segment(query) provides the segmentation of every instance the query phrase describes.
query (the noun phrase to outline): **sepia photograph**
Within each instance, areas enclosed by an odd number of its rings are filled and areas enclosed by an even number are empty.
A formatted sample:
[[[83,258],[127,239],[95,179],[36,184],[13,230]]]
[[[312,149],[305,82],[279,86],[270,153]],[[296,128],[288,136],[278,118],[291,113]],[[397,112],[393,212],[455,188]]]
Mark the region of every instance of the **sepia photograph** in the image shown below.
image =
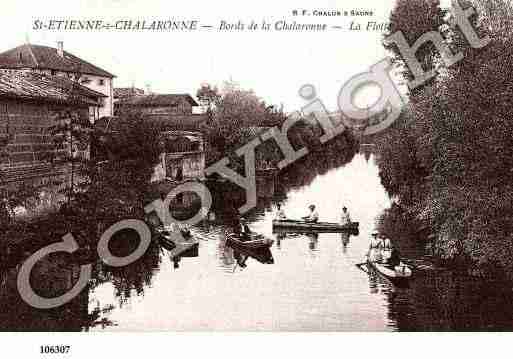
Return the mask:
[[[133,0],[21,1],[2,4],[0,53],[0,331],[52,333],[140,333],[173,332],[272,333],[509,332],[513,330],[513,4],[508,0],[339,0],[266,2]],[[73,356],[72,345],[62,335],[57,342],[36,340],[35,356]]]

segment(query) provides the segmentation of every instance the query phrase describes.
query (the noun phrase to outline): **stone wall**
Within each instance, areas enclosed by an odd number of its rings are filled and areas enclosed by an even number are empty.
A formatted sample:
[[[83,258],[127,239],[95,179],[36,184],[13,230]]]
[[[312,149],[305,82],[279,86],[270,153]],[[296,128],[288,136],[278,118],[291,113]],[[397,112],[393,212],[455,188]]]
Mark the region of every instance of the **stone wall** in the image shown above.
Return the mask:
[[[33,199],[21,211],[21,215],[26,214],[30,215],[47,210],[53,210],[64,197],[61,192],[67,185],[69,181],[69,164],[52,164],[49,160],[49,155],[63,156],[69,154],[69,147],[65,144],[56,147],[50,127],[54,125],[56,121],[66,108],[65,106],[44,102],[37,102],[0,98],[0,137],[2,154],[0,158],[0,191],[16,192],[22,185],[37,188],[38,197]],[[77,153],[86,157],[88,149],[76,147]],[[75,109],[80,112],[80,116],[88,117],[88,108]]]
[[[55,151],[55,146],[50,128],[54,125],[61,114],[66,108],[63,106],[53,105],[42,103],[24,102],[7,99],[0,99],[0,137],[7,142],[6,150],[8,156],[1,156],[0,165],[4,168],[16,168],[37,165],[45,163],[46,154],[50,151]],[[88,108],[76,109],[83,116],[88,117]],[[67,151],[62,146],[57,151]]]

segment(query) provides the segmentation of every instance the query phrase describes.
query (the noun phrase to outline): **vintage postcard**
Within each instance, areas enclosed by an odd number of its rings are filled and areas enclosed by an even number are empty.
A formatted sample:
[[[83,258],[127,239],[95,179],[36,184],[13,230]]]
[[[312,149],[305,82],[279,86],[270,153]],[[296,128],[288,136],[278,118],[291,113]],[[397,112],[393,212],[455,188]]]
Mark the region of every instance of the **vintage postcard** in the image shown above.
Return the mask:
[[[25,1],[4,3],[0,17],[0,275],[0,332],[137,332],[472,332],[513,330],[513,123],[512,119],[513,5],[509,0],[336,0],[278,2],[129,0]],[[73,347],[64,340],[38,343],[36,356],[72,356]]]

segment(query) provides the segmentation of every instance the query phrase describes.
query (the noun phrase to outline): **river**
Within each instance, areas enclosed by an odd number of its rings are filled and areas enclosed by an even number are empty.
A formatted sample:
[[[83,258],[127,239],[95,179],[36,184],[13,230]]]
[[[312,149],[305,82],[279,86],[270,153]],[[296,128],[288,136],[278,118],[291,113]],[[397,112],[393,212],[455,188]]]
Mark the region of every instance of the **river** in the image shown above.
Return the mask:
[[[313,176],[303,184],[292,186],[284,193],[260,200],[258,208],[247,216],[251,229],[276,240],[271,249],[273,264],[263,264],[252,258],[248,258],[245,269],[235,264],[232,250],[225,246],[224,235],[225,226],[221,224],[203,225],[193,229],[193,234],[201,240],[197,256],[182,258],[178,265],[171,260],[166,250],[152,246],[144,258],[128,268],[116,269],[97,268],[92,285],[70,304],[52,311],[37,311],[26,306],[11,292],[16,270],[3,274],[0,301],[5,309],[9,305],[14,312],[0,315],[0,327],[4,330],[55,330],[122,331],[190,330],[293,331],[410,331],[433,330],[500,330],[513,328],[512,291],[502,284],[479,281],[432,265],[421,248],[407,249],[403,254],[414,267],[414,276],[408,287],[400,288],[375,275],[360,270],[356,265],[363,261],[377,216],[390,206],[391,201],[381,184],[373,155],[356,154],[349,163]],[[318,238],[299,235],[280,238],[273,235],[271,223],[277,202],[281,203],[289,217],[297,218],[305,214],[310,203],[316,204],[322,221],[338,221],[342,205],[348,206],[353,220],[360,222],[360,234],[344,242],[339,234],[320,234]],[[273,189],[280,186],[273,182]]]

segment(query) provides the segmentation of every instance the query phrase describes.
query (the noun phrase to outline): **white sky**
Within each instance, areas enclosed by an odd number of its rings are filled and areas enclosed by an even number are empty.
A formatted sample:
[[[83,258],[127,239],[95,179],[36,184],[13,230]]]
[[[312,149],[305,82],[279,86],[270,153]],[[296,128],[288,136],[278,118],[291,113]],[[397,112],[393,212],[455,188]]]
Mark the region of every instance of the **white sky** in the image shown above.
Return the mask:
[[[148,83],[154,92],[194,94],[202,82],[221,84],[230,77],[244,88],[251,89],[270,103],[284,104],[287,111],[294,110],[305,103],[297,94],[299,87],[306,83],[315,84],[320,97],[331,111],[336,109],[336,98],[342,84],[352,76],[364,71],[385,56],[381,43],[382,32],[347,31],[352,17],[292,17],[292,9],[305,9],[374,10],[374,18],[359,17],[363,25],[370,21],[385,22],[395,1],[359,0],[338,1],[334,0],[256,1],[225,0],[211,1],[128,0],[34,1],[6,1],[2,7],[0,27],[2,38],[0,52],[24,43],[28,35],[31,43],[55,47],[58,40],[64,41],[64,49],[117,75],[115,87],[137,86],[144,89]],[[32,31],[33,20],[40,18],[60,18],[64,17],[79,19],[91,18],[105,20],[131,18],[143,18],[147,20],[174,18],[199,20],[201,24],[218,25],[221,20],[234,21],[286,20],[307,23],[324,23],[343,26],[344,30],[333,29],[319,33],[264,31],[235,33],[225,33],[214,30],[201,30],[197,32],[136,32]]]

